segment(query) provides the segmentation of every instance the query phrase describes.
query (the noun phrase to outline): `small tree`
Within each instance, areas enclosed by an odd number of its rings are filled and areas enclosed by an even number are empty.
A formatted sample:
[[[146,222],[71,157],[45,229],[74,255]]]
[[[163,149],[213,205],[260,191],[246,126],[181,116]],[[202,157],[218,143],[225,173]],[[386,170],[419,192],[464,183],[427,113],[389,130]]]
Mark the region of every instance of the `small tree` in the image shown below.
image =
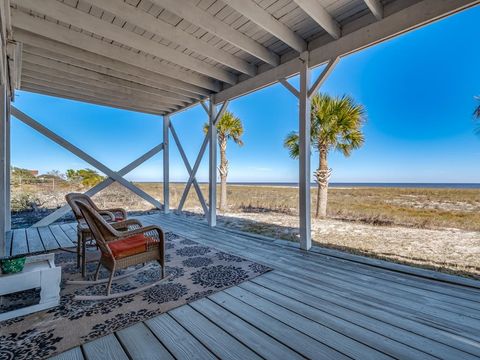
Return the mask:
[[[95,170],[86,168],[87,169],[81,169],[77,170],[69,169],[66,172],[66,176],[68,181],[81,183],[84,187],[92,187],[96,185],[105,179],[105,177],[98,174]]]
[[[355,103],[353,99],[349,96],[337,97],[331,97],[326,94],[315,94],[312,99],[311,104],[311,146],[319,153],[319,167],[314,173],[315,178],[318,187],[317,192],[317,200],[315,217],[325,217],[327,208],[328,186],[331,170],[328,166],[328,155],[331,150],[335,150],[340,151],[343,155],[348,157],[354,149],[361,147],[364,142],[364,138],[361,128],[365,119],[365,112],[363,106]],[[291,157],[295,158],[299,158],[299,136],[297,132],[292,132],[286,138],[283,145],[288,149]]]
[[[241,139],[244,131],[241,119],[237,117],[231,112],[225,111],[221,118],[218,120],[217,127],[217,133],[218,143],[220,150],[220,162],[219,171],[221,182],[220,210],[226,210],[227,206],[227,186],[228,166],[228,162],[226,154],[227,144],[227,140],[233,140],[238,146],[243,146],[243,143]],[[207,133],[210,125],[207,122],[204,126],[204,132]]]

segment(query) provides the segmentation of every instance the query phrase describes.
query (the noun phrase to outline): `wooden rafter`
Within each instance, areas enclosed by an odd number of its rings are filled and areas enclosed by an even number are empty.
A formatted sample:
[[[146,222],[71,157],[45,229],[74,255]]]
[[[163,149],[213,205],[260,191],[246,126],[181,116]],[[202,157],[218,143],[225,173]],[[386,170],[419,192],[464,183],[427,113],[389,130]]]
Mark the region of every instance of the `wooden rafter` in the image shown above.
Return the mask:
[[[158,73],[90,52],[86,51],[42,37],[33,34],[20,29],[16,29],[14,38],[24,44],[23,48],[26,53],[37,55],[50,60],[57,61],[89,70],[112,77],[126,80],[152,87],[187,96],[193,98],[197,96],[204,96],[209,95],[210,91],[198,86],[165,76]]]
[[[155,4],[183,18],[191,23],[204,29],[244,51],[267,63],[276,66],[279,62],[279,56],[254,40],[229,26],[214,16],[206,12],[186,1],[168,0],[150,0]]]
[[[383,6],[380,1],[381,0],[364,0],[364,1],[370,10],[377,19],[380,20],[383,18]]]
[[[49,70],[53,70],[57,71],[61,74],[70,75],[66,78],[83,79],[87,79],[102,83],[108,84],[111,86],[134,90],[144,94],[151,94],[168,100],[177,105],[183,105],[186,103],[190,103],[194,98],[173,92],[142,84],[136,81],[128,80],[108,75],[59,61],[32,54],[26,51],[23,58],[23,66],[27,69],[48,72]]]
[[[115,25],[59,2],[56,0],[44,0],[40,2],[36,0],[15,0],[15,4],[49,16],[62,22],[67,23],[84,30],[128,46],[185,68],[227,83],[232,84],[237,83],[237,77],[233,74],[176,50],[128,30]],[[71,31],[65,28],[56,30],[59,32]]]
[[[294,0],[297,5],[303,10],[319,25],[326,31],[335,39],[340,38],[341,34],[341,30],[339,25],[325,9],[319,2],[318,0]]]
[[[252,0],[222,0],[236,11],[244,16],[291,47],[293,49],[299,52],[307,51],[307,44],[305,40],[285,25],[276,19]]]
[[[139,8],[129,5],[124,2],[108,0],[89,0],[92,4],[110,12],[134,25],[144,29],[163,38],[173,42],[197,53],[212,59],[224,65],[253,77],[256,73],[256,67],[248,62],[243,60],[200,39],[195,37],[184,31],[152,16]]]
[[[14,28],[19,28],[30,32],[83,50],[138,67],[157,73],[211,90],[217,91],[220,87],[218,82],[206,76],[187,71],[169,64],[163,63],[156,59],[123,48],[92,37],[83,33],[68,29],[60,25],[31,16],[18,10],[12,9],[12,15],[14,22]]]

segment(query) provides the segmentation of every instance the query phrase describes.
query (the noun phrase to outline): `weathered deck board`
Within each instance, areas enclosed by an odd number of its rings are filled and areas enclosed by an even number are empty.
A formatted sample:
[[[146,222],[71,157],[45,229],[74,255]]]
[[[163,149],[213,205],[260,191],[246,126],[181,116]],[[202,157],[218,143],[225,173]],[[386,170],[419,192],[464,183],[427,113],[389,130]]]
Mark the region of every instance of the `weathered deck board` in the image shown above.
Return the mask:
[[[29,252],[27,238],[25,229],[17,229],[13,230],[13,235],[12,244],[15,244],[11,251],[12,251],[12,256],[28,253]]]
[[[304,358],[284,345],[248,323],[232,314],[225,309],[208,299],[204,298],[191,304],[192,307],[227,332],[248,346],[265,359],[300,359]]]
[[[421,271],[410,274],[367,264],[317,251],[306,253],[286,243],[220,228],[211,229],[206,224],[171,214],[142,216],[140,220],[145,224],[154,224],[208,246],[272,267],[274,271],[159,316],[65,353],[60,359],[87,359],[162,358],[192,359],[197,358],[319,358],[401,358],[422,359],[435,358],[458,359],[474,359],[480,357],[480,287],[447,282],[420,276]],[[14,231],[7,235],[13,236],[10,247],[15,252],[44,248],[53,250],[68,244],[72,246],[76,239],[76,227],[73,223],[36,230]]]
[[[117,333],[118,338],[123,345],[131,359],[138,360],[142,359],[161,360],[167,360],[174,359],[167,350],[155,337],[145,324],[141,323],[137,323],[137,324],[122,330]]]
[[[65,248],[69,248],[75,246],[75,245],[66,234],[59,225],[54,225],[49,227],[56,240],[60,246],[60,247]]]
[[[61,247],[55,238],[50,228],[51,227],[39,227],[38,230],[43,243],[46,250],[53,250],[57,249]],[[14,242],[13,244],[15,246],[16,246]]]
[[[197,359],[212,360],[217,358],[213,354],[175,320],[167,313],[151,319],[145,322],[146,324],[155,335],[171,353],[175,358],[179,359],[192,360]]]
[[[77,347],[58,355],[51,358],[51,360],[83,360],[85,359],[83,355],[80,347]]]
[[[11,254],[12,247],[13,231],[8,231],[5,236],[6,246],[6,253],[5,251],[6,256],[10,256]]]
[[[42,242],[37,228],[27,228],[26,230],[26,234],[28,243],[29,251],[33,253],[36,252],[44,251],[45,249]]]
[[[194,336],[206,347],[221,359],[235,360],[250,359],[261,359],[258,355],[226,332],[203,316],[188,305],[174,309],[168,313],[188,331]]]
[[[123,349],[120,343],[115,336],[111,334],[101,338],[95,340],[88,343],[82,346],[85,356],[87,360],[129,360],[128,356]]]

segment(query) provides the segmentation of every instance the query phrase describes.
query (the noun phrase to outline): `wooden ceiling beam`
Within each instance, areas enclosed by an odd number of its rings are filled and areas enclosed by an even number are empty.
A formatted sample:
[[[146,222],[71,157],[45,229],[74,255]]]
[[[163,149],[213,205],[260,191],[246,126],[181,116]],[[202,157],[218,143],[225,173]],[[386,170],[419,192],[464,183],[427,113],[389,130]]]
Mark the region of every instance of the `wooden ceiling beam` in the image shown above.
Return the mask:
[[[21,90],[35,93],[50,96],[83,102],[125,110],[141,112],[156,115],[163,115],[169,111],[150,108],[146,108],[133,104],[127,104],[123,102],[118,102],[107,99],[101,99],[76,92],[69,91],[62,89],[57,89],[50,86],[40,86],[35,84],[23,83],[22,84]]]
[[[63,74],[67,74],[74,79],[83,79],[83,78],[107,84],[112,87],[118,86],[120,88],[128,89],[160,98],[167,99],[179,105],[192,102],[194,99],[185,96],[162,90],[125,80],[105,75],[89,70],[32,54],[28,52],[24,52],[24,63],[28,69],[36,68],[43,71],[49,71],[53,72],[58,71]]]
[[[226,4],[242,15],[262,28],[298,52],[302,52],[307,50],[307,44],[305,40],[284,24],[276,19],[274,17],[252,0],[223,0]]]
[[[157,57],[171,63],[221,81],[234,85],[237,81],[237,76],[228,71],[224,70],[164,45],[160,43],[91,15],[56,0],[43,0],[40,2],[36,0],[14,0],[14,4],[33,11],[46,15],[55,19],[108,39]],[[67,32],[71,30],[65,28],[56,30],[59,32]]]
[[[21,89],[23,90],[27,87],[31,87],[35,86],[48,91],[51,89],[53,91],[64,91],[70,95],[75,94],[85,96],[92,100],[96,99],[104,103],[121,104],[127,108],[147,108],[158,111],[167,112],[174,108],[173,106],[168,106],[158,105],[151,103],[146,103],[140,100],[116,97],[111,97],[103,93],[97,89],[93,89],[90,91],[83,88],[79,88],[73,85],[67,85],[50,80],[39,79],[35,77],[23,76]]]
[[[193,24],[202,28],[212,34],[226,41],[240,49],[271,65],[275,66],[279,64],[279,56],[254,40],[240,32],[236,30],[209,13],[193,5],[189,1],[167,0],[150,0],[155,4],[184,19]]]
[[[27,14],[16,9],[12,9],[12,14],[14,30],[14,39],[16,36],[15,27],[73,47],[106,57],[154,72],[198,86],[211,90],[216,91],[220,88],[220,83],[208,77],[193,72],[189,72],[170,64],[163,63],[158,60],[103,41],[83,33],[68,29],[65,27]]]
[[[242,59],[216,47],[180,29],[152,16],[148,13],[138,8],[127,3],[114,0],[88,0],[91,4],[103,9],[128,22],[174,43],[200,54],[247,75],[252,76],[256,75],[256,66]]]
[[[364,0],[367,6],[373,14],[377,19],[377,20],[381,20],[383,17],[383,6],[380,1],[381,0]]]
[[[333,18],[317,0],[294,0],[296,4],[316,22],[320,26],[327,32],[335,39],[339,39],[341,36],[341,30],[339,24]]]
[[[91,90],[97,90],[99,93],[103,91],[103,95],[108,95],[109,97],[123,99],[135,99],[160,105],[172,107],[183,107],[189,103],[171,99],[168,99],[151,94],[147,94],[135,90],[131,88],[126,88],[103,82],[82,77],[74,76],[66,72],[59,70],[55,70],[38,65],[25,62],[24,67],[23,75],[37,78],[48,81],[55,81],[62,84],[74,86],[80,89]]]
[[[22,42],[24,51],[33,54],[38,55],[45,58],[86,69],[109,76],[119,78],[174,93],[194,98],[208,96],[210,91],[195,85],[186,83],[163,75],[102,56],[61,43],[18,29],[15,29],[15,39]]]

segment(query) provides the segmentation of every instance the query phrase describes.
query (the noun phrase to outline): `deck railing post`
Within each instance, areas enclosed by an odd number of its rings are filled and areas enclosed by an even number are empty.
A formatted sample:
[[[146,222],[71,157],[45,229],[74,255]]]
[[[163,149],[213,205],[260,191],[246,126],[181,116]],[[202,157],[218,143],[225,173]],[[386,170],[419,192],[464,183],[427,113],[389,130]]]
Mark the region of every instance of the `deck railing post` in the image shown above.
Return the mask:
[[[300,78],[299,105],[299,191],[300,239],[300,248],[308,251],[311,247],[311,220],[310,169],[311,148],[310,141],[310,129],[311,125],[310,110],[310,98],[308,93],[310,81],[310,70],[308,64],[308,52],[303,52],[299,58],[300,66]]]
[[[215,122],[216,118],[216,108],[213,101],[211,96],[209,103],[209,137],[210,135],[209,144],[209,204],[208,223],[210,227],[216,226],[216,208],[217,198],[216,194],[217,176],[217,130]]]
[[[163,194],[164,202],[163,200],[164,210],[165,214],[169,213],[170,208],[169,203],[169,135],[170,119],[168,115],[163,117]]]

